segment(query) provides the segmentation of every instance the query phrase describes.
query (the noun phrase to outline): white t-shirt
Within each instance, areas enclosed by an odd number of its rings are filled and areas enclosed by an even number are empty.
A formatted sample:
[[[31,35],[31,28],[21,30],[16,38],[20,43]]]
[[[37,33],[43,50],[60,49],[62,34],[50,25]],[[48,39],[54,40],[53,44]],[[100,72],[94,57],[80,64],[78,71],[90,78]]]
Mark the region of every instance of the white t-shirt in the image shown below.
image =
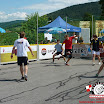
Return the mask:
[[[14,47],[17,47],[17,57],[27,57],[27,53],[26,48],[30,46],[29,42],[25,39],[23,38],[19,38],[21,39],[17,39],[14,43]]]

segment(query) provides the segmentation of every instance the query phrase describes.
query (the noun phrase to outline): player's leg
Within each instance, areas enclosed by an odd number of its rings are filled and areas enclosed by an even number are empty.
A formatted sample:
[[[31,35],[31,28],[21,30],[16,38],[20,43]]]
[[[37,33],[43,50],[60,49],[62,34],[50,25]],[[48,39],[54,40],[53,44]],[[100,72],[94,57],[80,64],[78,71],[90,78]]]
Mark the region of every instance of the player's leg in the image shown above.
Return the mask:
[[[95,65],[95,61],[96,53],[97,52],[93,51],[93,58],[92,65],[94,66]]]
[[[65,55],[64,53],[63,58],[66,66],[66,58],[68,50],[66,48],[65,51]]]
[[[56,52],[53,56],[53,62],[54,64],[55,56],[57,56]]]
[[[100,65],[101,64],[100,61],[101,60],[100,56],[100,52],[98,52],[96,53],[98,58],[99,64]]]
[[[65,63],[66,63],[65,55],[62,54],[62,52],[59,53],[63,56],[61,56],[57,59],[60,60],[58,59],[63,58]]]
[[[26,64],[24,67],[25,75],[24,76],[26,81],[27,81],[27,77],[28,67]]]
[[[99,74],[102,70],[104,66],[104,62],[100,67],[97,74],[96,75],[97,78]]]
[[[24,72],[22,62],[22,57],[17,57],[17,62],[20,67],[20,72],[22,76],[21,79],[24,79]]]
[[[69,57],[67,61],[66,60],[66,65],[69,66],[68,61],[69,63],[70,59]]]
[[[69,56],[67,61],[66,64],[68,66],[70,65],[68,63],[72,57],[72,50],[69,50],[67,53],[68,57]]]
[[[20,65],[20,70],[22,77],[21,79],[24,79],[24,74],[23,65]]]
[[[28,58],[26,57],[25,56],[23,60],[24,62],[24,73],[25,71],[24,76],[26,81],[27,81],[27,77],[28,69],[27,63],[28,65]]]

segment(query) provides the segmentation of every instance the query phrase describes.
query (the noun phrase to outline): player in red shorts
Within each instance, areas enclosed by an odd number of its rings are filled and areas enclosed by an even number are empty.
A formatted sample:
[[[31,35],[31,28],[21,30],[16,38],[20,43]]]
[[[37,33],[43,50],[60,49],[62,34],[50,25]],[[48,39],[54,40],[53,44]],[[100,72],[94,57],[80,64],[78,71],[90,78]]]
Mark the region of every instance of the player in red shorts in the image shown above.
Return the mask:
[[[76,35],[74,35],[70,37],[67,35],[65,35],[65,39],[62,44],[62,47],[65,42],[65,53],[64,57],[66,57],[68,54],[68,60],[64,63],[68,66],[70,65],[68,63],[72,57],[72,41],[73,39],[77,39]]]

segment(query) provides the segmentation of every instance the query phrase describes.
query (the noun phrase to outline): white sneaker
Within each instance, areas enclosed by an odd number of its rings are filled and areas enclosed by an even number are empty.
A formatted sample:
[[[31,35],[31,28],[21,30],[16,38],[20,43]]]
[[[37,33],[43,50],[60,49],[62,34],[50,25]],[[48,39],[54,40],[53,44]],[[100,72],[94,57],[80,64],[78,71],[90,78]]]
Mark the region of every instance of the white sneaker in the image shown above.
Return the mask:
[[[66,66],[66,62],[64,62],[65,64]]]
[[[101,65],[101,62],[97,63],[100,65]]]
[[[91,65],[94,66],[96,64],[94,63]]]

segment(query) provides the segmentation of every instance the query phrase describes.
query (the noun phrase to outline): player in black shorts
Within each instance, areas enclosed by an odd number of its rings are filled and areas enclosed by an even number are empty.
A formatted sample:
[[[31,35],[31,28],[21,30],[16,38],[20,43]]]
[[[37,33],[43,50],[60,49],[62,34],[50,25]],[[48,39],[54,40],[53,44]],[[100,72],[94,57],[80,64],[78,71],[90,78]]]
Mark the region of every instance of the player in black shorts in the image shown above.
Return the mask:
[[[61,43],[60,45],[60,40],[57,40],[57,44],[55,45],[55,49],[53,53],[52,54],[56,51],[57,51],[53,56],[53,62],[54,64],[54,60],[55,56],[60,55],[60,54],[63,55],[63,49]]]
[[[27,46],[28,48],[33,56],[34,56],[33,52],[28,41],[25,39],[24,40],[25,34],[26,33],[22,32],[20,34],[20,39],[17,39],[14,44],[12,51],[11,58],[13,58],[13,53],[15,49],[16,46],[17,48],[17,60],[19,67],[20,65],[20,70],[22,77],[21,76],[22,81],[24,78],[27,82],[27,78],[28,66],[27,65],[28,57],[26,49]]]

